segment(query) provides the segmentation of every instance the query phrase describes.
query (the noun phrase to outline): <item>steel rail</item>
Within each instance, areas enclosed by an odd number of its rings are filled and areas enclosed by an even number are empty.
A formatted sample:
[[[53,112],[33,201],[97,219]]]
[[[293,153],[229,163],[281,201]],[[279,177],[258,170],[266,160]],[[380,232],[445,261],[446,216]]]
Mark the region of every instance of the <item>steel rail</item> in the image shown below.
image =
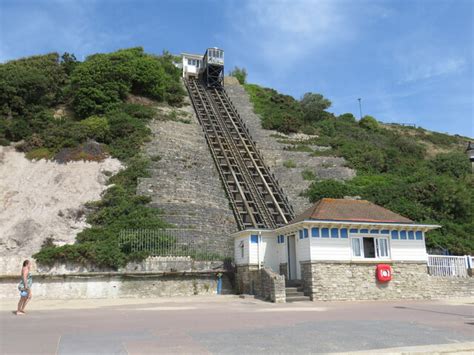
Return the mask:
[[[237,127],[237,125],[232,116],[236,117],[234,112],[231,113],[224,102],[222,96],[219,92],[219,90],[214,88],[212,92],[216,93],[219,101],[225,111],[227,115],[231,120],[231,122],[240,140],[243,144],[244,148],[248,155],[251,161],[261,179],[268,194],[272,200],[274,205],[278,211],[282,219],[284,224],[289,223],[284,212],[280,206],[280,204],[277,200],[273,191],[270,187],[268,183],[266,178],[262,172],[260,167],[264,167],[265,166],[261,160],[261,164],[258,164],[251,151],[245,141],[246,138],[250,143],[250,139],[248,137],[244,137],[241,133],[241,127]]]
[[[245,160],[238,145],[237,145],[236,141],[241,144],[242,143],[239,138],[234,136],[235,133],[228,127],[229,120],[225,113],[220,111],[216,101],[212,94],[215,90],[209,89],[205,92],[207,92],[213,103],[217,112],[220,113],[217,116],[222,129],[227,138],[227,140],[233,148],[232,151],[236,159],[239,163],[242,176],[246,181],[247,186],[252,195],[252,198],[258,206],[258,211],[261,217],[264,221],[267,228],[274,228],[278,225],[275,222],[271,212],[266,204],[264,199],[258,188],[247,164],[245,164]]]

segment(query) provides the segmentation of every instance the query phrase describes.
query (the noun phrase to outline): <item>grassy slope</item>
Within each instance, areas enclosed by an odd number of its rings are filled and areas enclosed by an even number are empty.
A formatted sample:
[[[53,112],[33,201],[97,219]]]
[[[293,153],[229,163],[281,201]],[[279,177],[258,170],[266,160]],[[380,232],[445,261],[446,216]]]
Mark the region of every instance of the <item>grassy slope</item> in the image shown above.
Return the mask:
[[[298,101],[289,96],[280,94],[274,90],[247,84],[245,87],[250,96],[256,113],[261,116],[263,127],[287,133],[295,131],[316,134],[315,138],[304,143],[294,142],[283,136],[277,138],[284,143],[293,143],[293,149],[308,152],[315,155],[332,155],[344,157],[350,166],[358,171],[357,177],[346,183],[338,181],[314,181],[309,189],[303,192],[313,202],[322,197],[342,197],[348,195],[357,195],[393,210],[418,222],[439,223],[443,228],[428,235],[427,242],[429,247],[449,249],[450,253],[463,254],[472,254],[474,250],[474,227],[473,216],[474,181],[469,162],[464,152],[469,138],[432,132],[419,128],[382,124],[370,118],[358,121],[349,113],[337,117],[327,112],[319,116],[318,120],[304,120],[303,110]],[[311,148],[312,144],[330,146],[330,150],[318,153]],[[305,178],[314,180],[313,176],[306,174]]]

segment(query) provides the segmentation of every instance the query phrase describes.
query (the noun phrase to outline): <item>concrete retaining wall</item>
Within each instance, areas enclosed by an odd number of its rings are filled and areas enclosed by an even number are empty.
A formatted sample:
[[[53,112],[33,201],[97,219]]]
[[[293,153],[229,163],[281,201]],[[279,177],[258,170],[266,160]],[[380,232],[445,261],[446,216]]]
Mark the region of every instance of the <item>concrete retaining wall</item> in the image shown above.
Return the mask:
[[[215,272],[191,272],[189,273],[84,273],[57,275],[37,275],[33,277],[32,293],[34,298],[53,299],[104,298],[144,298],[166,296],[210,295],[217,293],[217,277]],[[19,297],[18,287],[19,277],[7,276],[0,276],[0,298],[15,298]],[[232,295],[233,291],[228,274],[224,274],[222,293]]]
[[[392,262],[393,276],[391,282],[381,283],[376,280],[375,269],[377,263],[358,262],[302,262],[301,267],[305,293],[310,296],[312,300],[353,300],[406,299],[438,299],[452,297],[474,297],[474,281],[473,277],[463,278],[447,278],[428,276],[426,263],[418,262]]]

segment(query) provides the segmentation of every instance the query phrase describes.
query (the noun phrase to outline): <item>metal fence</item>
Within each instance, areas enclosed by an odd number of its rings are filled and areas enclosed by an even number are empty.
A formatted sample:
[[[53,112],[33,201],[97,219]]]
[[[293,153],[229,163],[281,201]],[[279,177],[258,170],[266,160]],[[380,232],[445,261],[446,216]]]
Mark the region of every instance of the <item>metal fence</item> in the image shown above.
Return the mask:
[[[144,229],[137,229],[135,230],[122,230],[119,235],[119,243],[121,250],[127,253],[145,252],[152,256],[173,256],[190,257],[196,260],[221,260],[228,259],[233,257],[233,248],[230,242],[226,244],[221,242],[211,241],[203,237],[198,230],[188,229],[158,229],[154,230]]]
[[[456,277],[468,277],[468,269],[472,267],[472,256],[455,256],[433,255],[428,255],[428,270],[429,274],[433,276]]]

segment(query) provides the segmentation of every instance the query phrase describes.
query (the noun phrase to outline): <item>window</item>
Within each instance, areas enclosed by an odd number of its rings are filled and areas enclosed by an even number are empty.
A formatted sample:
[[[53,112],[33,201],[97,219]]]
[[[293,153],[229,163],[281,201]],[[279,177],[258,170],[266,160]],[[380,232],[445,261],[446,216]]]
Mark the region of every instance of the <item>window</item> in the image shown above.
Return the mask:
[[[382,234],[386,234],[386,235],[390,234],[390,231],[388,230],[381,230],[380,233]]]
[[[192,60],[190,59],[188,59],[188,65],[192,65]]]
[[[284,235],[281,235],[277,236],[277,243],[280,244],[284,243]]]
[[[313,237],[319,238],[320,237],[319,228],[313,227],[311,230],[312,234],[312,238]]]
[[[421,231],[416,231],[416,240],[423,240],[423,232]]]
[[[258,243],[258,235],[251,235],[251,243]]]
[[[405,240],[407,239],[407,235],[406,231],[400,231],[400,238],[401,240]]]
[[[244,243],[242,240],[239,244],[240,251],[241,255],[241,258],[244,258]]]
[[[414,232],[415,231],[409,231],[408,234],[408,238],[409,240],[413,240],[415,239]]]
[[[351,239],[352,257],[371,258],[389,258],[389,249],[388,238],[384,237],[380,238],[368,237],[356,237]]]
[[[348,233],[347,228],[343,228],[341,229],[340,230],[340,237],[343,238],[348,238]]]
[[[358,232],[365,234],[369,233],[368,229],[362,229]]]
[[[303,236],[304,238],[308,238],[309,232],[308,234],[308,229],[303,229]]]
[[[331,228],[331,238],[338,238],[339,236],[339,232],[338,228]]]
[[[354,238],[351,240],[352,246],[352,255],[355,257],[361,257],[361,250],[360,246],[361,240],[363,238]]]
[[[299,239],[303,239],[303,231],[301,230],[298,231],[299,235]]]
[[[370,230],[370,234],[379,234],[379,230],[377,229],[372,229],[374,230]]]
[[[364,258],[375,258],[376,256],[374,240],[374,238],[363,238],[363,246]]]
[[[389,257],[388,248],[388,239],[386,238],[377,238],[376,241],[377,256],[380,258],[385,258]]]
[[[323,238],[329,238],[329,229],[327,228],[323,228],[321,229],[322,237]]]
[[[392,230],[391,232],[391,236],[392,240],[398,240],[399,238],[399,232],[396,230]]]
[[[350,233],[358,233],[358,229],[350,229]]]

